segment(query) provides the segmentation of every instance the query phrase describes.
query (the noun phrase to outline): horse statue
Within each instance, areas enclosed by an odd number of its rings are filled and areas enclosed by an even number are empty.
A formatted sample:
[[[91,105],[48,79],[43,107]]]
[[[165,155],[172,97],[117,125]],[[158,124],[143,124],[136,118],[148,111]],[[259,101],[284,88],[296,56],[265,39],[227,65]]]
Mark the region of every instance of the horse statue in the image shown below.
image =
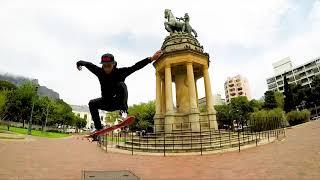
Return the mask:
[[[191,26],[189,23],[190,18],[187,12],[183,18],[176,18],[173,14],[170,9],[165,9],[164,16],[166,20],[164,24],[165,28],[170,34],[171,35],[174,33],[180,33],[178,32],[186,33],[192,35],[192,32],[196,38],[197,37],[197,33],[196,32]]]

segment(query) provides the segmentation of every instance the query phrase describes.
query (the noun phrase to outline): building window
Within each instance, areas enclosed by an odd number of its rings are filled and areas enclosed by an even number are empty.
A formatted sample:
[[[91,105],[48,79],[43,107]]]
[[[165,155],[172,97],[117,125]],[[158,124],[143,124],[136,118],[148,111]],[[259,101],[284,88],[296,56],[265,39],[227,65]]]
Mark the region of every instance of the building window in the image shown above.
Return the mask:
[[[283,83],[283,81],[278,81],[277,83],[278,85],[282,85]]]
[[[297,75],[295,76],[294,76],[296,80],[299,80],[301,78],[299,77],[301,76]]]
[[[292,75],[292,71],[290,71],[285,74],[288,76]]]
[[[273,88],[277,87],[276,83],[273,83],[268,86],[269,89],[273,89]]]
[[[87,114],[84,114],[84,120],[87,120]]]
[[[303,72],[298,75],[301,77],[306,76],[306,74],[307,73]]]
[[[308,80],[307,78],[304,79],[303,80],[302,78],[301,83],[305,83],[309,81]]]
[[[274,77],[272,78],[267,79],[267,83],[269,84],[276,81],[276,79]]]

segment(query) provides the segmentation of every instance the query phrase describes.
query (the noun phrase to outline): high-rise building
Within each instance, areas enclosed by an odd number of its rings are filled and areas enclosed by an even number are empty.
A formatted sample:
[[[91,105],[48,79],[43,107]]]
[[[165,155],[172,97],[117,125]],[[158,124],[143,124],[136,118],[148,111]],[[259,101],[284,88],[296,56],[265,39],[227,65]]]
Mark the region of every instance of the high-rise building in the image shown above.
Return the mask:
[[[232,77],[228,77],[224,85],[225,89],[226,101],[228,103],[234,98],[240,96],[245,96],[249,99],[247,100],[251,100],[251,95],[247,78],[244,77],[240,75],[239,75]]]
[[[276,62],[272,64],[274,71],[275,74],[280,74],[287,71],[287,70],[292,68],[293,67],[290,57],[287,57],[283,59]]]
[[[303,64],[295,67],[290,66],[290,65],[285,67],[281,67],[282,71],[278,71],[278,67],[273,66],[275,74],[271,77],[267,78],[267,79],[268,90],[277,91],[275,90],[283,92],[284,90],[284,76],[285,74],[289,84],[293,83],[297,84],[301,84],[303,86],[307,86],[311,87],[311,83],[314,76],[319,75],[320,75],[320,57],[315,59],[314,59]],[[280,62],[284,60],[282,60],[275,63],[273,64],[285,64]],[[288,63],[286,64],[292,64],[290,63],[292,62]]]

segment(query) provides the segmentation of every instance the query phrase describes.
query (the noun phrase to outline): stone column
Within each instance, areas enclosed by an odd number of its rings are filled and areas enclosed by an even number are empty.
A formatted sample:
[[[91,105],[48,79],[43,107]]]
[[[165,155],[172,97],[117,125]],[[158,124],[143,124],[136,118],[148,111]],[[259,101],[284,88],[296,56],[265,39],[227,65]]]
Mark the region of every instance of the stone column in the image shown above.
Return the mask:
[[[168,133],[172,132],[172,125],[174,120],[173,107],[172,90],[172,80],[171,69],[170,65],[167,65],[165,68],[165,86],[166,104],[165,122],[164,129],[165,127],[165,132]]]
[[[161,81],[159,72],[156,72],[156,114],[161,114]]]
[[[165,99],[166,101],[165,85],[164,77],[162,77],[161,80],[161,114],[163,114],[163,116],[166,112],[166,104]]]
[[[197,107],[197,98],[195,86],[195,82],[193,70],[193,66],[191,62],[187,62],[187,73],[188,85],[190,108],[189,120],[191,124],[191,127],[192,131],[198,131],[200,130],[199,117],[199,111]]]
[[[211,88],[210,79],[208,71],[208,67],[206,66],[204,66],[203,69],[203,73],[205,89],[206,99],[206,106],[207,110],[208,118],[210,124],[210,128],[218,129],[216,118],[216,112],[214,108],[213,98],[212,95]]]
[[[160,73],[158,72],[156,72],[156,112],[154,116],[154,130],[155,132],[162,131],[163,129],[163,113],[161,111],[161,105],[162,101],[161,96],[161,84]]]

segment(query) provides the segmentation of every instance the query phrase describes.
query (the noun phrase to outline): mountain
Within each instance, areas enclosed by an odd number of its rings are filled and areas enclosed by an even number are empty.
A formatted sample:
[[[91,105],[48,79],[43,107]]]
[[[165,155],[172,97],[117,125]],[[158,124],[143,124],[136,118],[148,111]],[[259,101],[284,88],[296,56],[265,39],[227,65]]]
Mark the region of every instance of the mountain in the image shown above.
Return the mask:
[[[59,99],[59,94],[53,90],[45,86],[41,86],[38,81],[38,79],[33,79],[21,76],[12,75],[7,73],[5,74],[0,74],[0,80],[3,80],[8,81],[16,85],[16,86],[20,86],[22,84],[27,81],[31,81],[38,85],[39,85],[38,92],[39,95],[43,96],[47,96],[54,99]]]

